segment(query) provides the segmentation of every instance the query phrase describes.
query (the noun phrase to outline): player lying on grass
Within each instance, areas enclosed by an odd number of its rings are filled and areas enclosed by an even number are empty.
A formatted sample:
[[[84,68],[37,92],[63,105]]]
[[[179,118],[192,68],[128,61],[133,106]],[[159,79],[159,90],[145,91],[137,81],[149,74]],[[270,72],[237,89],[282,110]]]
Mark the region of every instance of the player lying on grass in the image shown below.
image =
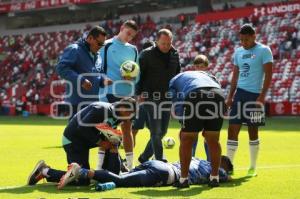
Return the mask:
[[[70,169],[66,172],[73,175],[66,175],[69,176],[77,176],[75,177],[64,178],[61,183],[63,186],[75,180],[84,179],[93,179],[97,181],[102,183],[109,182],[114,182],[117,187],[143,187],[164,186],[173,185],[179,180],[180,174],[180,162],[172,163],[166,163],[161,161],[155,160],[151,160],[146,162],[145,162],[131,170],[130,172],[119,175],[113,173],[106,170],[95,170],[97,171],[81,168],[77,163],[72,163]],[[189,170],[189,184],[204,184],[208,183],[211,171],[211,165],[209,161],[192,158]],[[219,176],[220,182],[228,182],[232,178],[227,174],[233,170],[233,166],[230,161],[228,157],[222,155],[221,162],[221,166],[219,169]]]
[[[118,143],[113,144],[112,137],[107,135],[108,127],[113,131],[118,131],[110,127],[115,127],[122,122],[126,122],[131,124],[131,120],[134,116],[135,110],[135,100],[131,98],[125,98],[120,101],[112,104],[103,102],[95,102],[78,112],[71,120],[64,131],[63,138],[63,147],[66,153],[67,160],[68,164],[75,163],[86,169],[90,169],[89,160],[89,149],[101,146],[105,150],[110,150],[110,153],[104,159],[102,168],[110,170],[112,172],[119,174],[121,165],[121,163],[117,148]],[[45,178],[50,182],[59,182],[59,180],[70,176],[65,176],[65,172],[53,169],[47,166],[44,161],[39,161],[34,169],[28,179],[28,185],[35,185],[40,179]],[[82,179],[76,182],[77,185],[86,185],[91,182],[87,179]],[[72,168],[75,165],[71,165]]]

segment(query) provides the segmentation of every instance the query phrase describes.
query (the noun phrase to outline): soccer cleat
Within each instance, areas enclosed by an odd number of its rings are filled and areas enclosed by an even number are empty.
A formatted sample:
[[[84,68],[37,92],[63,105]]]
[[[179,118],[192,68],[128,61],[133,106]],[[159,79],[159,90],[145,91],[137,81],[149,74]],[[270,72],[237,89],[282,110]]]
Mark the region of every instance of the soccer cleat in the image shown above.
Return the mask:
[[[182,183],[181,184],[179,180],[173,184],[173,187],[176,187],[180,189],[183,188],[189,188],[189,186],[188,179],[187,179]]]
[[[217,179],[212,179],[214,180],[210,180],[208,183],[208,186],[211,187],[219,187],[219,181],[218,183]]]
[[[48,168],[50,167],[46,165],[44,160],[40,160],[36,165],[31,173],[28,178],[27,185],[34,185],[39,181],[45,177],[42,173],[42,171],[44,168]]]
[[[247,176],[249,177],[253,177],[257,176],[256,169],[252,168],[251,167],[248,171]]]
[[[66,173],[62,176],[58,184],[57,188],[60,189],[61,189],[66,185],[71,182],[75,180],[79,177],[79,172],[81,167],[76,163],[72,163],[68,165],[68,169]]]

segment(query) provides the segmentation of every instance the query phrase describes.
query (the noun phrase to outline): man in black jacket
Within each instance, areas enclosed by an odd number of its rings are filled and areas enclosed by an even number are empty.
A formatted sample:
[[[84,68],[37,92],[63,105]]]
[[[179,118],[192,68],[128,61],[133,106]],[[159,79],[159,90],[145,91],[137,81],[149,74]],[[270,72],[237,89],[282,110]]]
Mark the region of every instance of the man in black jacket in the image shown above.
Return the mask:
[[[156,160],[163,160],[163,156],[162,137],[166,134],[170,116],[170,105],[167,93],[170,79],[180,72],[179,56],[177,50],[172,45],[172,41],[173,37],[171,31],[166,29],[161,29],[157,34],[157,38],[156,45],[145,50],[141,54],[139,58],[140,69],[141,71],[140,80],[137,86],[137,93],[139,101],[143,102],[149,129],[151,134],[151,138],[142,154],[140,155],[139,160],[141,163],[146,161],[154,154]]]

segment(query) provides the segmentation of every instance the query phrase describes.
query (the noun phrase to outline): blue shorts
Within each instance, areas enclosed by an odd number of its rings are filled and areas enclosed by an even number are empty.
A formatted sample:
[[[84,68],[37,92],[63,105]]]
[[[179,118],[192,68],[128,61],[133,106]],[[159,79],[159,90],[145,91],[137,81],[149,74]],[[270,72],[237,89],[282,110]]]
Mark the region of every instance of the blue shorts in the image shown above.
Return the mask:
[[[236,91],[233,102],[230,112],[229,117],[230,115],[229,124],[244,124],[248,126],[264,126],[265,124],[265,114],[264,107],[259,106],[255,103],[259,95],[259,93],[254,93],[238,88]]]

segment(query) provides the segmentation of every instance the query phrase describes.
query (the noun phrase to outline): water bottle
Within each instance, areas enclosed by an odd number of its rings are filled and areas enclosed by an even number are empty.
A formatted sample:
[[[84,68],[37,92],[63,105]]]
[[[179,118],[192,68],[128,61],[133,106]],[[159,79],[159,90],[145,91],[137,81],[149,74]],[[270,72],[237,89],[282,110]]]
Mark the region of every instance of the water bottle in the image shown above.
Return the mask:
[[[116,185],[114,182],[109,182],[105,183],[97,183],[95,187],[95,190],[98,191],[112,190],[113,189],[117,186]]]

